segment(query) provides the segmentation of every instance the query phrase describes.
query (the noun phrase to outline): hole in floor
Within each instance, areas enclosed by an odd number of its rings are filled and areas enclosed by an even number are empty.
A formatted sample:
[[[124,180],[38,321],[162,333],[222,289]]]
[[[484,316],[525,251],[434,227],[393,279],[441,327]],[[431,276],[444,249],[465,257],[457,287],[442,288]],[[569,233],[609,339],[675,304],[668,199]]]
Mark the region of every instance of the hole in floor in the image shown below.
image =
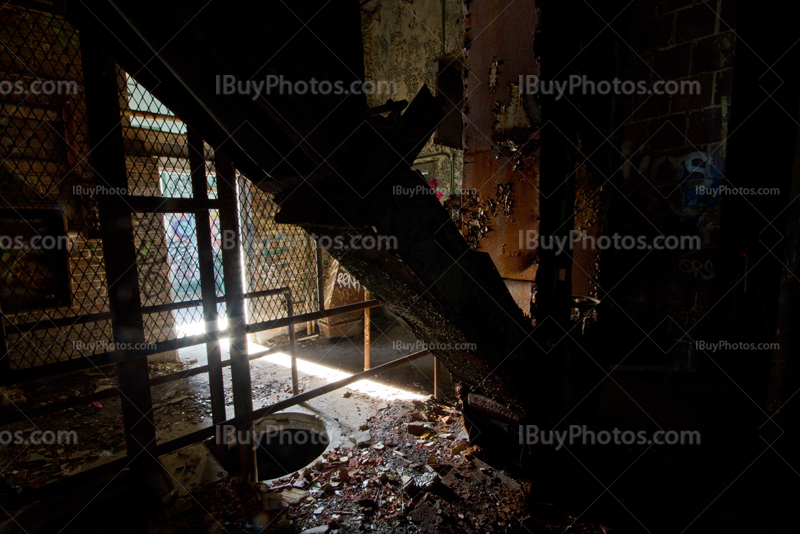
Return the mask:
[[[261,480],[268,480],[281,477],[297,471],[309,465],[324,452],[328,445],[328,437],[323,433],[319,433],[312,430],[295,428],[288,428],[266,432],[261,436],[256,453],[258,475]]]

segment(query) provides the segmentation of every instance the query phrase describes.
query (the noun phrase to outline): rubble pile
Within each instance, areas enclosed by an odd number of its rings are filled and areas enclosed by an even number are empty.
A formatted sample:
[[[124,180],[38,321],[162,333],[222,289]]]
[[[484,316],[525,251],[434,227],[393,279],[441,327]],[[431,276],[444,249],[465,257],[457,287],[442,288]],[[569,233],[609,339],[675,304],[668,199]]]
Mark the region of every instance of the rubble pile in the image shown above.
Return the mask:
[[[177,503],[163,515],[164,522],[155,532],[173,532],[176,524],[213,533],[217,522],[197,520],[209,513],[229,532],[291,532],[307,534],[345,532],[419,532],[518,532],[527,510],[528,483],[517,481],[479,459],[477,448],[468,444],[459,413],[451,408],[430,401],[425,403],[383,405],[381,411],[353,433],[344,445],[326,453],[311,465],[291,475],[256,485],[255,492],[238,493],[229,479],[210,484]],[[215,517],[215,509],[223,515]]]
[[[535,533],[562,531],[593,533],[606,532],[605,527],[582,523],[557,506],[533,502],[530,481],[521,480],[498,468],[476,445],[469,445],[460,412],[434,400],[381,402],[363,398],[364,404],[377,412],[363,424],[345,430],[340,442],[306,467],[288,476],[251,485],[237,483],[222,470],[200,483],[180,482],[195,478],[194,454],[187,456],[183,470],[173,477],[180,484],[187,485],[165,496],[163,512],[152,525],[151,532],[158,534],[192,533],[279,532],[313,534],[346,532]],[[1,476],[15,492],[35,487],[53,479],[74,474],[125,451],[118,398],[97,405],[84,405],[44,418],[15,425],[27,429],[75,429],[81,438],[76,444],[63,446],[27,445],[0,447],[0,461],[12,467]],[[198,393],[182,382],[157,386],[165,389],[154,395],[154,417],[159,430],[186,423],[196,423],[211,414],[206,392]],[[71,383],[69,388],[91,390],[114,383],[114,376],[85,374],[86,384]],[[254,396],[285,396],[285,384],[268,380],[255,387]],[[41,391],[26,395],[26,403],[47,402],[54,393]],[[342,396],[361,399],[362,395],[348,390]]]
[[[293,477],[281,479],[261,490],[268,496],[280,493],[287,505],[286,512],[302,531],[323,532],[324,527],[345,532],[366,530],[391,533],[402,527],[408,532],[515,532],[526,508],[527,486],[494,469],[476,457],[476,448],[468,444],[460,415],[454,409],[432,401],[412,404],[397,402],[368,420],[368,424],[354,435],[357,447],[337,449]]]

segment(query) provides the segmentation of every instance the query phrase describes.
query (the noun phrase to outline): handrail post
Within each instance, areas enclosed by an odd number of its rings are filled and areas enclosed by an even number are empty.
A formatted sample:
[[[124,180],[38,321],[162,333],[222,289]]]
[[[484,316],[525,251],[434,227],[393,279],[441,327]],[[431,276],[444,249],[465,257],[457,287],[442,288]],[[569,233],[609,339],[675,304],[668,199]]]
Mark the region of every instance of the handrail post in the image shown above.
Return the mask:
[[[295,324],[288,325],[290,347],[291,367],[292,387],[293,395],[295,396],[299,394],[299,384],[297,366],[297,350]],[[293,317],[294,313],[291,291],[287,288],[285,293],[287,312],[287,317]]]
[[[369,370],[371,365],[370,359],[371,359],[370,351],[371,345],[370,333],[371,325],[371,321],[370,308],[366,308],[364,311],[364,371]],[[365,301],[370,301],[370,294],[368,290],[365,290]]]

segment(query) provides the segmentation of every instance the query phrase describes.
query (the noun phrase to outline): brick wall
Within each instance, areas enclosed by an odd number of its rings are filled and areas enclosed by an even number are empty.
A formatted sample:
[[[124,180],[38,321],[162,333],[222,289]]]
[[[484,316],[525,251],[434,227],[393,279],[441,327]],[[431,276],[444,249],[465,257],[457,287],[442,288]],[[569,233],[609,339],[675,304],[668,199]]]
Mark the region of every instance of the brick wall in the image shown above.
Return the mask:
[[[2,160],[0,208],[11,210],[28,209],[59,210],[64,216],[67,233],[74,239],[68,251],[70,306],[20,311],[3,317],[10,350],[9,356],[12,370],[78,358],[111,350],[112,330],[108,320],[21,332],[14,325],[35,322],[45,326],[49,319],[68,318],[108,311],[108,289],[98,228],[97,202],[84,190],[94,186],[93,172],[89,160],[89,144],[78,33],[61,17],[6,5],[0,13],[0,82],[21,82],[28,88],[32,82],[74,82],[69,89],[53,94],[17,93],[10,91],[0,92],[0,156]],[[4,250],[0,262],[0,283],[10,287],[16,284],[15,272],[26,265],[24,254]],[[168,279],[163,278],[154,291],[169,295]],[[159,328],[171,329],[171,316],[160,320]],[[149,177],[158,189],[158,173],[149,173]],[[163,243],[163,223],[159,229]]]
[[[67,229],[76,239],[68,252],[71,303],[69,307],[26,311],[4,316],[12,368],[21,368],[103,352],[111,341],[111,329],[107,322],[39,330],[24,334],[15,329],[14,324],[37,321],[45,325],[48,318],[70,317],[107,310],[107,287],[101,245],[96,236],[97,210],[92,199],[74,192],[76,186],[88,186],[93,183],[92,172],[87,160],[89,150],[82,82],[82,73],[77,33],[61,18],[20,8],[4,7],[0,11],[0,39],[5,45],[0,50],[0,80],[28,85],[33,82],[52,81],[75,82],[69,94],[0,94],[0,150],[3,162],[2,169],[3,193],[0,207],[7,209],[58,209],[64,214]],[[4,284],[14,284],[13,269],[25,261],[24,257],[4,251],[2,266]],[[74,341],[86,342],[90,347],[76,348]]]
[[[605,253],[602,261],[610,267],[604,272],[612,288],[618,279],[623,281],[610,295],[617,307],[616,320],[620,328],[645,329],[653,339],[644,343],[636,353],[626,364],[684,365],[690,341],[684,332],[707,312],[713,301],[717,265],[720,259],[719,240],[720,211],[717,199],[698,193],[698,186],[715,187],[724,184],[728,122],[733,103],[732,86],[736,44],[735,0],[674,0],[664,1],[636,0],[630,7],[630,35],[624,80],[646,80],[651,88],[655,81],[695,82],[700,88],[699,94],[660,94],[632,95],[626,100],[627,119],[624,124],[622,140],[623,166],[621,175],[614,180],[606,223],[606,231],[638,235],[692,235],[701,237],[701,250],[622,252]],[[692,338],[703,334],[695,329]],[[629,352],[622,347],[620,358]]]

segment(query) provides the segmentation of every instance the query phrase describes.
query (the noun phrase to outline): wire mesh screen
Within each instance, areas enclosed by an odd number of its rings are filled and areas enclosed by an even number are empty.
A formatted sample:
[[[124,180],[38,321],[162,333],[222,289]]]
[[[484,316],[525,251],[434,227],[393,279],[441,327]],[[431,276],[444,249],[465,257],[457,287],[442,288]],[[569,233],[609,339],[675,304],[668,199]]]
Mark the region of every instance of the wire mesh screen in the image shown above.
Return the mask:
[[[316,257],[312,240],[301,227],[277,224],[274,218],[278,208],[271,196],[243,177],[238,176],[238,192],[240,208],[240,223],[244,253],[246,291],[250,292],[287,287],[291,290],[294,314],[309,313],[318,309],[316,281]],[[248,300],[248,322],[255,323],[272,320],[286,316],[285,299],[281,296],[271,296]]]
[[[237,175],[237,187],[245,273],[245,291],[249,293],[286,287],[292,291],[295,314],[316,310],[316,268],[313,244],[302,229],[273,222],[277,207],[269,196],[244,177]],[[144,191],[151,196],[175,198],[192,198],[186,127],[170,110],[145,90],[129,75],[121,83],[127,131],[130,188]],[[144,306],[195,301],[202,298],[199,270],[199,259],[195,216],[191,214],[137,214],[137,248],[139,252],[139,276]],[[147,341],[160,341],[204,332],[202,306],[187,307],[176,310],[148,313],[145,318]],[[287,312],[284,296],[248,298],[248,322],[253,323],[285,317]],[[223,296],[222,241],[218,211],[210,210],[210,218],[217,296]],[[217,179],[211,147],[204,145],[209,198],[217,198]],[[224,328],[225,309],[223,304],[217,308]]]
[[[0,104],[0,155],[2,162],[0,174],[0,302],[9,350],[8,359],[13,370],[77,358],[110,350],[112,334],[107,315],[107,283],[98,231],[98,217],[92,168],[87,160],[89,151],[79,38],[78,34],[62,17],[5,4],[0,9]]]
[[[0,304],[12,371],[114,351],[107,292],[114,282],[106,279],[97,203],[98,196],[110,193],[97,183],[91,166],[79,36],[63,17],[6,4],[0,7],[0,157]],[[201,299],[196,219],[193,214],[134,213],[133,217],[135,247],[147,342],[165,341],[203,331],[202,307],[173,305]],[[192,198],[186,125],[126,73],[119,71],[119,96],[129,195],[168,198]],[[301,229],[274,224],[275,207],[269,196],[241,177],[238,182],[245,264],[245,291],[290,287],[295,301],[295,314],[316,310],[314,249]],[[282,297],[248,300],[250,323],[286,316]],[[224,289],[218,212],[210,211],[217,294],[222,297]],[[210,198],[217,198],[212,149],[205,147]]]
[[[149,344],[200,333],[204,331],[202,308],[196,304],[176,309],[151,309],[160,305],[196,301],[201,298],[198,248],[195,215],[188,213],[136,213],[133,217],[134,235],[141,300],[144,311],[145,338]],[[120,72],[121,109],[130,195],[170,198],[192,198],[192,187],[186,131],[186,126],[162,103],[139,84],[128,73]]]

